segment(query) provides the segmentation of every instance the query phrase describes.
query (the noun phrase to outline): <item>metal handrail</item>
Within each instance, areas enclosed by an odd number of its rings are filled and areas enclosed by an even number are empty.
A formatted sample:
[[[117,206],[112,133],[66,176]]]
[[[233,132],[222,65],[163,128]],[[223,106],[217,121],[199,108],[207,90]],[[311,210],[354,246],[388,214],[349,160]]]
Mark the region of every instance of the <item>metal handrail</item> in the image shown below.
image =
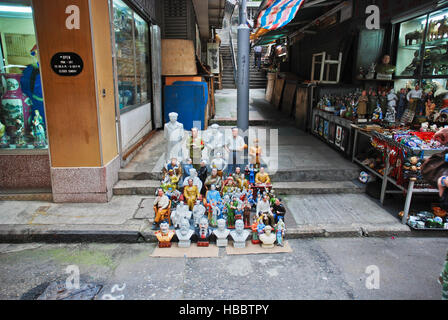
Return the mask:
[[[235,50],[233,42],[232,32],[232,28],[230,26],[229,30],[230,48],[232,58],[233,70],[235,86],[237,83],[237,64]]]

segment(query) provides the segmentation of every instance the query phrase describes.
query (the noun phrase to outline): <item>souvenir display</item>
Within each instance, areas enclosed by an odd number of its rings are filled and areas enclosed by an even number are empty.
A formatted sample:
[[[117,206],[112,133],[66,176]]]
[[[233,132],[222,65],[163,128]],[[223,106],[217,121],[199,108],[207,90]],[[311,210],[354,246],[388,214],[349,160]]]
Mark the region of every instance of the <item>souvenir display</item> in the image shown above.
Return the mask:
[[[286,211],[272,188],[270,177],[265,171],[264,166],[257,169],[255,164],[248,164],[243,173],[240,166],[234,166],[235,170],[226,172],[227,177],[224,182],[219,175],[218,168],[223,176],[226,164],[223,160],[221,154],[217,151],[216,158],[211,161],[211,172],[209,176],[205,177],[208,172],[206,162],[202,161],[200,169],[201,179],[189,158],[182,165],[175,156],[162,169],[163,179],[160,187],[157,191],[154,206],[155,219],[153,225],[154,230],[160,229],[163,223],[163,234],[166,234],[167,227],[175,233],[179,242],[179,247],[186,248],[190,246],[193,239],[199,247],[209,246],[210,240],[210,235],[213,234],[218,246],[223,247],[228,245],[227,237],[231,235],[234,241],[234,247],[245,248],[245,242],[250,235],[254,244],[260,244],[259,236],[265,233],[265,227],[269,225],[278,244],[282,246],[285,232],[284,218]],[[206,195],[201,195],[199,191],[203,185]],[[189,175],[181,179],[187,170]],[[161,246],[170,246],[167,242]],[[196,236],[192,238],[193,230]]]

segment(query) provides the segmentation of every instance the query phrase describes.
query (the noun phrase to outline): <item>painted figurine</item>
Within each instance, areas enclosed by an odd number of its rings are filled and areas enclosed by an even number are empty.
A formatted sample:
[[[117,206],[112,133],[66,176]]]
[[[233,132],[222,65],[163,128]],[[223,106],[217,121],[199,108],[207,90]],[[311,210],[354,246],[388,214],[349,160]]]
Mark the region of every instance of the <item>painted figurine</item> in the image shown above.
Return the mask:
[[[198,240],[197,245],[200,247],[208,247],[209,245],[209,237],[211,233],[211,229],[210,231],[209,226],[208,219],[204,217],[200,220],[199,227],[197,232]]]
[[[34,110],[34,116],[30,121],[31,133],[34,138],[34,146],[37,148],[44,148],[47,146],[46,137],[44,126],[43,118],[40,114],[38,109]]]
[[[173,169],[170,169],[162,182],[161,187],[165,193],[166,191],[167,193],[168,189],[174,190],[177,190],[178,186],[179,178],[175,173]]]
[[[204,141],[202,139],[199,135],[199,129],[197,128],[192,128],[191,131],[191,136],[188,137],[187,142],[187,150],[189,150],[189,156],[193,161],[193,165],[198,171],[199,169],[200,161],[202,157],[202,152],[205,147]]]
[[[191,211],[200,195],[198,187],[195,185],[193,185],[193,179],[191,178],[189,179],[188,180],[188,185],[184,187],[184,197],[190,210]]]
[[[221,190],[222,183],[222,179],[221,178],[218,174],[218,170],[217,168],[213,168],[210,176],[207,177],[204,184],[207,190],[210,190],[211,186],[214,185],[216,189]]]
[[[169,199],[165,194],[162,188],[158,189],[157,196],[154,202],[154,209],[155,217],[153,225],[153,230],[157,229],[157,227],[162,221],[167,220],[169,221],[170,217],[170,204],[171,204]]]
[[[367,95],[367,91],[365,90],[364,90],[359,98],[358,105],[357,113],[359,118],[364,120],[367,113],[367,104],[369,100]]]
[[[171,247],[171,241],[175,233],[172,229],[171,231],[167,222],[162,222],[160,225],[160,230],[155,232],[155,234],[159,242],[158,246],[160,247],[158,248],[167,248]]]
[[[25,129],[24,124],[21,119],[16,119],[16,124],[15,129],[16,127],[15,136],[15,143],[17,148],[26,148],[27,146],[27,144],[25,140]]]
[[[206,209],[203,205],[201,200],[200,202],[199,198],[196,202],[195,206],[194,204],[192,215],[193,213],[194,222],[195,226],[198,226],[200,221],[204,216],[206,211]]]
[[[261,167],[259,172],[256,174],[255,179],[255,184],[258,185],[269,185],[271,184],[271,180],[269,176],[265,171],[264,167]]]
[[[284,245],[283,241],[285,236],[285,224],[282,218],[281,220],[281,217],[275,227],[276,238],[277,240],[277,245],[283,247]]]
[[[249,150],[250,162],[251,166],[252,164],[255,168],[259,169],[261,166],[261,161],[262,149],[259,145],[259,140],[254,138],[253,145]]]

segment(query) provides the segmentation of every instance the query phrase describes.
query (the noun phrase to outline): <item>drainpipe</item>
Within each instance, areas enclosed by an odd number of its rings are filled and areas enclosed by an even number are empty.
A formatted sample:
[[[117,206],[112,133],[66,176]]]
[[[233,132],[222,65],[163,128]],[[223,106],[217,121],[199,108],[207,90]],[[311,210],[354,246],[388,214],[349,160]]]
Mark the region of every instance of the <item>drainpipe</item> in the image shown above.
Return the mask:
[[[249,84],[250,78],[249,74],[250,68],[250,30],[247,24],[247,7],[246,0],[240,0],[240,9],[239,16],[240,24],[238,27],[238,66],[237,70],[238,74],[237,85],[238,90],[237,109],[237,125],[240,130],[244,132],[248,130],[249,126]]]

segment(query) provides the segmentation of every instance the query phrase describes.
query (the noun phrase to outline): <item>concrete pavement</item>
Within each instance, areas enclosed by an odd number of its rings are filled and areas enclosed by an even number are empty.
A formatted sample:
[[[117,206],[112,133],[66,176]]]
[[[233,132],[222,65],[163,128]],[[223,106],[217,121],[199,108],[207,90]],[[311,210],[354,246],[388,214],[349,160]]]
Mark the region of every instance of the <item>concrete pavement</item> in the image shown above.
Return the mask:
[[[395,238],[380,239],[364,238],[343,238],[339,239],[315,239],[289,240],[293,253],[229,256],[222,248],[217,258],[156,258],[150,257],[155,245],[151,244],[95,244],[47,245],[43,244],[21,245],[0,245],[0,300],[35,299],[54,281],[65,281],[68,276],[65,269],[69,266],[79,267],[81,282],[95,283],[103,286],[96,299],[196,300],[296,300],[366,300],[441,300],[441,287],[437,280],[443,265],[448,245],[448,238],[431,239]]]

